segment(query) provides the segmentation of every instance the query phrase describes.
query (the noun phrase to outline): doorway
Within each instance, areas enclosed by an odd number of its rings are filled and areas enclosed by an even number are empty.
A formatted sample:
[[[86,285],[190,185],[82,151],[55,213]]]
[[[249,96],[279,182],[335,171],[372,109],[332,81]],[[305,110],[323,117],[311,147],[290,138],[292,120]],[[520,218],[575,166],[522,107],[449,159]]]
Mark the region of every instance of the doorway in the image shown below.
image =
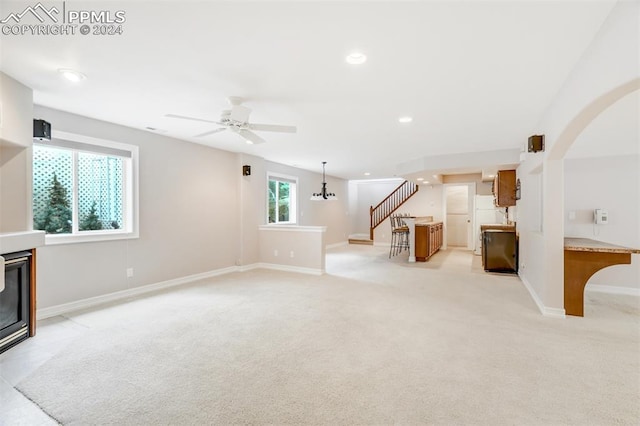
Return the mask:
[[[473,206],[475,191],[475,183],[466,183],[464,184],[445,184],[443,193],[444,199],[443,205],[445,222],[444,248],[450,247],[457,247],[469,250],[473,250],[474,246],[473,233]]]

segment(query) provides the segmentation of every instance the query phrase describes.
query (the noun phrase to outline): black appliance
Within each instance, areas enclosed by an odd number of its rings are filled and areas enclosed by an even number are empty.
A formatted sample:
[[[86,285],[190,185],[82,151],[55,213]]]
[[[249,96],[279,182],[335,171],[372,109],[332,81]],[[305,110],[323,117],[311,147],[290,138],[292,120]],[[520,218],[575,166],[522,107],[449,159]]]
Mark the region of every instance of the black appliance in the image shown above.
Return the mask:
[[[482,258],[485,271],[498,272],[505,272],[516,273],[518,270],[518,243],[515,231],[495,230],[485,230],[483,233],[483,242],[482,246],[483,252]]]
[[[29,336],[29,305],[31,252],[27,251],[19,252],[1,255],[4,259],[4,287],[0,293],[0,353],[1,353],[25,339]]]

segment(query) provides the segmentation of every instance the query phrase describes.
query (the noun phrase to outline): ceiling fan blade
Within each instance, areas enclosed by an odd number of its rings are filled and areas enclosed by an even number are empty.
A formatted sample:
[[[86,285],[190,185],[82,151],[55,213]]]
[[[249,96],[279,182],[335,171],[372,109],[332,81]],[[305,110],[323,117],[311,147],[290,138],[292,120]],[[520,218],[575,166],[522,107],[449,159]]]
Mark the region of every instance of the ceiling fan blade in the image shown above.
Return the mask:
[[[248,130],[239,130],[238,133],[242,137],[249,142],[253,144],[260,144],[266,142],[266,141],[254,133]]]
[[[214,121],[208,120],[192,117],[179,115],[173,114],[166,114],[165,117],[183,119],[209,123],[220,124]]]
[[[277,125],[265,124],[256,124],[250,123],[248,126],[249,129],[259,131],[270,131],[275,132],[292,133],[296,133],[297,129],[296,126]]]
[[[226,128],[219,128],[217,129],[216,129],[193,136],[197,138],[202,137],[203,137],[220,132],[226,130]]]

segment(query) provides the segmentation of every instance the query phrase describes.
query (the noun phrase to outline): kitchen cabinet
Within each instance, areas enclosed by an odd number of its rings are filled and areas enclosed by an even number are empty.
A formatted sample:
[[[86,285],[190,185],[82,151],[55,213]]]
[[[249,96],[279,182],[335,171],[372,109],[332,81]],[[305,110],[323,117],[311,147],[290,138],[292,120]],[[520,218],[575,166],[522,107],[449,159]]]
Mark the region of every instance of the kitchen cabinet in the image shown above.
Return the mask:
[[[498,207],[508,207],[516,205],[516,170],[499,170],[494,179],[493,186],[494,204]]]
[[[432,222],[434,223],[422,224],[416,224],[415,229],[415,253],[416,261],[425,261],[435,253],[442,247],[443,237],[443,226],[442,222]]]

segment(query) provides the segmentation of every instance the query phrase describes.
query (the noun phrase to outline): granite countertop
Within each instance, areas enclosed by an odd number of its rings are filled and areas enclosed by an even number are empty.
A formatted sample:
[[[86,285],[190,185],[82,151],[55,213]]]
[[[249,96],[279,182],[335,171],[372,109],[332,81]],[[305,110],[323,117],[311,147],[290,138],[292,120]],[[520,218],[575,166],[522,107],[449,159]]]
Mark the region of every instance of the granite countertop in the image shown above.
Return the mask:
[[[416,221],[415,226],[429,226],[444,223],[441,221],[422,221],[420,222]]]
[[[414,219],[414,222],[415,226],[427,226],[444,223],[441,221],[434,221],[433,216],[407,216],[409,217],[404,217],[404,219]]]
[[[616,245],[603,242],[586,238],[582,238],[564,237],[564,251],[604,252],[613,253],[636,253],[640,254],[640,250]]]
[[[513,224],[482,224],[480,225],[481,231],[490,230],[498,230],[515,231],[517,225]]]

